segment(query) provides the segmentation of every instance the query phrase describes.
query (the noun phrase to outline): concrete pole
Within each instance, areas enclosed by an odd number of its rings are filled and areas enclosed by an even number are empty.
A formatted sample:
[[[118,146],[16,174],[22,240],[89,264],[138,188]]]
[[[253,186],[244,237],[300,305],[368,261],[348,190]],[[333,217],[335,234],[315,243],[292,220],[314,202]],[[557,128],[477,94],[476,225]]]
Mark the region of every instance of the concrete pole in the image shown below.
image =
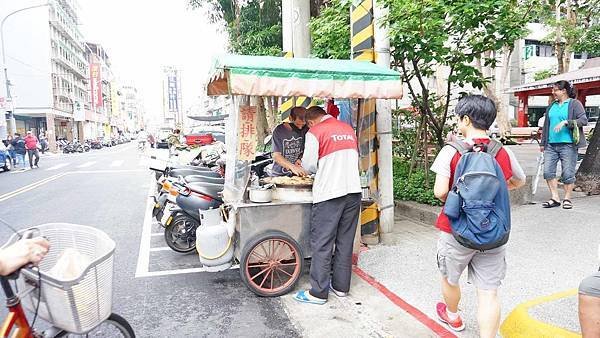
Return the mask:
[[[308,25],[310,18],[310,0],[282,0],[282,24],[283,46],[284,52],[292,51],[294,57],[307,57],[310,55],[311,47],[310,33]]]
[[[376,103],[376,123],[379,143],[378,156],[379,175],[378,175],[380,218],[380,228],[383,233],[387,233],[391,232],[394,224],[394,207],[393,184],[392,147],[392,121],[390,100],[379,99]],[[376,63],[387,68],[390,68],[390,45],[388,27],[380,25],[381,18],[387,15],[387,10],[383,5],[380,0],[375,0],[373,9],[374,23],[374,44],[376,56]]]

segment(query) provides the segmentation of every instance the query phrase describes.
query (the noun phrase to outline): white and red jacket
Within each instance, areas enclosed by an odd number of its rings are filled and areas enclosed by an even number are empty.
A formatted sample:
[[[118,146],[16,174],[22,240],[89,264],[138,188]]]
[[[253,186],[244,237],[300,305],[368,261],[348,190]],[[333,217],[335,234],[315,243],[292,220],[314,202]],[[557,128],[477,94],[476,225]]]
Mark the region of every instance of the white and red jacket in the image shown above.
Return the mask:
[[[322,118],[320,123],[311,128],[306,135],[304,151],[302,161],[302,166],[311,173],[316,173],[313,186],[313,203],[318,203],[361,191],[359,169],[359,162],[358,147],[356,135],[352,127],[327,115]]]

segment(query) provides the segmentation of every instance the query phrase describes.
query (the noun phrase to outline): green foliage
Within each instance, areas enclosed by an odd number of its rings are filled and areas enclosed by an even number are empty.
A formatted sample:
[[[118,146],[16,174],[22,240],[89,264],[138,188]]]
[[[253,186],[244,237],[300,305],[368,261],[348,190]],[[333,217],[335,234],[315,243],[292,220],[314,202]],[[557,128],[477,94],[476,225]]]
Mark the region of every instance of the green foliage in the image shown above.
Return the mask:
[[[598,19],[598,13],[600,13],[600,1],[594,0],[573,1],[571,0],[549,0],[537,2],[532,11],[532,15],[538,18],[539,22],[544,24],[551,28],[551,33],[543,40],[547,42],[556,43],[557,31],[560,28],[561,41],[568,56],[572,52],[587,52],[596,56],[600,56],[600,22]],[[560,20],[556,21],[556,6],[557,2],[561,7],[561,16]]]
[[[350,44],[350,2],[346,0],[331,0],[321,10],[319,16],[312,18],[309,25],[312,39],[312,54],[316,57],[330,59],[349,59],[351,51]]]
[[[541,71],[534,73],[534,80],[537,81],[546,79],[554,75],[552,71],[550,70],[544,70],[542,71]]]
[[[213,22],[224,22],[226,26],[230,41],[230,49],[235,53],[247,55],[279,55],[282,50],[281,4],[281,1],[275,0],[250,0],[246,1],[236,0],[190,0],[190,6],[194,8],[202,8],[207,12],[209,19]]]
[[[483,66],[496,67],[496,60],[491,52],[499,51],[506,46],[511,46],[526,33],[525,28],[528,18],[525,14],[527,6],[521,5],[535,0],[518,2],[513,0],[457,0],[453,1],[441,0],[382,0],[390,11],[382,23],[389,26],[393,58],[402,75],[404,82],[409,85],[409,94],[415,107],[423,114],[428,116],[427,122],[436,134],[436,140],[440,147],[443,143],[443,137],[452,88],[469,85],[480,90],[488,81],[474,63],[480,59]],[[443,92],[432,93],[428,79],[434,75],[437,70],[445,66],[448,70],[448,85]]]
[[[410,162],[396,157],[393,160],[393,174],[394,180],[393,184],[394,188],[394,198],[398,200],[414,201],[420,203],[432,205],[442,205],[441,201],[434,196],[432,187],[426,187],[425,180],[425,171],[421,169],[415,170],[409,178]],[[428,176],[434,177],[434,173],[430,172]]]

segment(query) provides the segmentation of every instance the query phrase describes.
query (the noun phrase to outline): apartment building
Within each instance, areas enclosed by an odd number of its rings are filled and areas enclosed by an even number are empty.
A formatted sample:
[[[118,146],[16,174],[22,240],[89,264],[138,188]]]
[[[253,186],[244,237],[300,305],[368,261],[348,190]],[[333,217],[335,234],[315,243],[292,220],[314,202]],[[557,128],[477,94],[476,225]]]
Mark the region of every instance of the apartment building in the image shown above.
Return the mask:
[[[78,16],[79,6],[76,0],[51,0],[41,6],[38,1],[20,1],[0,0],[0,17],[4,18],[8,17],[3,28],[7,75],[10,83],[9,89],[11,98],[4,101],[10,101],[7,114],[8,122],[7,127],[9,133],[16,132],[23,133],[30,129],[36,133],[46,131],[52,148],[57,138],[73,139],[80,136],[81,131],[76,122],[85,121],[86,105],[89,100],[88,83],[89,74],[88,63],[84,55],[83,37],[78,29]],[[1,93],[7,93],[4,79],[2,80]],[[22,8],[39,5],[26,10]]]

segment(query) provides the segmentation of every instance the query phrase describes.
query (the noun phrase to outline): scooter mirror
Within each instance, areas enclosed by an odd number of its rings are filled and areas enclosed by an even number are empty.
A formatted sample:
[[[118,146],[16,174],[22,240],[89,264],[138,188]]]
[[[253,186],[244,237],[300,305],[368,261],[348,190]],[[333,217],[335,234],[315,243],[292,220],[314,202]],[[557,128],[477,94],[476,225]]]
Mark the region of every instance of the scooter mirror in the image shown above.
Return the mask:
[[[272,135],[267,135],[264,139],[263,144],[266,146],[270,144],[272,140]]]

